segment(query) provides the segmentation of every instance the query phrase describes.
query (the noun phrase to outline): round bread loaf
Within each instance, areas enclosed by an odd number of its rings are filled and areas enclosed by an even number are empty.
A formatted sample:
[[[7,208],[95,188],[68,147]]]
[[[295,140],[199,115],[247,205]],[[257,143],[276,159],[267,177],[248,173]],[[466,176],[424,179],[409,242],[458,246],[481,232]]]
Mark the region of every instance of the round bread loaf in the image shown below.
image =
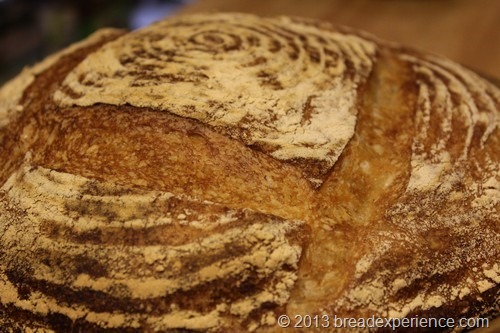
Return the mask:
[[[333,316],[341,318],[494,317],[499,315],[500,273],[500,89],[451,61],[378,40],[366,34],[294,17],[264,18],[241,14],[207,14],[175,17],[137,31],[102,30],[20,74],[0,90],[0,326],[11,332],[292,332],[299,315],[322,316],[306,331],[335,332]],[[290,328],[282,329],[276,319],[286,313],[292,320]],[[355,332],[369,330],[350,327]]]

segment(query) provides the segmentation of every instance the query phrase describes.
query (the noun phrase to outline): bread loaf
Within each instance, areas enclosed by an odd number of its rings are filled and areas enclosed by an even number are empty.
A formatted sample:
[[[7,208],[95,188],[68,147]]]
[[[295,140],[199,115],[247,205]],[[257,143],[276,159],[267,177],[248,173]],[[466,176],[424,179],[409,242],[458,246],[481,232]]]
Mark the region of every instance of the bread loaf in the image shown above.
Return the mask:
[[[0,90],[0,326],[11,332],[292,332],[277,325],[279,315],[315,315],[359,318],[492,317],[499,316],[500,254],[500,90],[455,62],[379,40],[365,33],[310,20],[283,17],[263,18],[242,14],[205,14],[170,18],[138,31],[102,30],[20,74]],[[311,326],[307,331],[336,332],[337,328]]]

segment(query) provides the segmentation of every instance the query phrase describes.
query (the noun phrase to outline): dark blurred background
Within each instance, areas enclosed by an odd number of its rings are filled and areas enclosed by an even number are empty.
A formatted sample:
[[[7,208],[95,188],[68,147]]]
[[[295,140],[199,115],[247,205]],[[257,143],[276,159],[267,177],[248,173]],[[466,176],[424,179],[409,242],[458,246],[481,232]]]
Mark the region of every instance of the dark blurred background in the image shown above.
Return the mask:
[[[289,15],[315,18],[368,31],[382,38],[446,56],[493,80],[500,78],[500,0],[120,0],[89,0],[85,1],[67,0],[0,0],[0,84],[12,77],[24,67],[40,60],[47,55],[73,42],[82,39],[100,27],[113,27],[135,29],[148,24],[165,16],[187,13],[219,11],[238,11],[270,16],[279,15]]]
[[[161,18],[175,13],[185,5],[194,1],[190,0],[97,0],[78,1],[48,0],[43,1],[31,0],[0,0],[0,84],[14,76],[26,65],[30,65],[71,43],[82,39],[101,27],[113,27],[131,29],[137,29]]]

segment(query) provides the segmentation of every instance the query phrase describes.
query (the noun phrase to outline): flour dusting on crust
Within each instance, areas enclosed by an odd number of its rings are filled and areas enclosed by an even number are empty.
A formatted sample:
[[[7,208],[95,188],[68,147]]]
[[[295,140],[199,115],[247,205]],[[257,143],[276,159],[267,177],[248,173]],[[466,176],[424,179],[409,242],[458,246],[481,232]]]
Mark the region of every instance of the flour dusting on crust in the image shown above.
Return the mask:
[[[217,14],[208,16],[204,15],[167,20],[130,34],[109,44],[90,56],[69,74],[54,98],[61,105],[87,106],[102,103],[118,105],[127,104],[143,107],[151,107],[198,120],[213,126],[248,145],[259,149],[280,160],[306,164],[303,168],[315,186],[320,185],[352,136],[356,122],[358,90],[370,74],[376,49],[375,44],[360,37],[323,29],[284,18],[261,19],[250,15]],[[315,162],[319,167],[306,167]]]
[[[302,222],[287,220],[246,210],[234,210],[208,202],[202,202],[164,192],[137,190],[38,167],[33,167],[27,162],[1,187],[0,244],[0,304],[40,315],[57,314],[72,320],[84,321],[101,328],[130,328],[147,327],[158,330],[173,328],[196,329],[212,329],[229,325],[232,320],[244,326],[251,325],[286,303],[296,279],[297,264],[302,250],[302,242],[292,234],[304,232]]]
[[[333,308],[361,309],[367,313],[375,313],[387,317],[404,317],[452,305],[462,311],[469,311],[470,304],[476,301],[479,294],[490,293],[490,304],[499,304],[498,284],[499,270],[498,263],[500,236],[497,230],[500,219],[500,163],[498,159],[498,148],[491,145],[490,139],[498,133],[499,123],[500,91],[473,73],[447,60],[434,56],[406,53],[400,56],[412,69],[417,79],[417,100],[415,116],[416,135],[413,140],[410,164],[410,176],[404,194],[385,214],[392,227],[390,231],[380,231],[370,235],[368,241],[372,243],[373,251],[362,256],[356,267],[355,280]],[[499,311],[498,307],[488,310],[494,313]]]
[[[101,29],[87,38],[64,49],[63,50],[48,57],[39,63],[30,68],[26,68],[17,76],[5,84],[0,90],[0,129],[5,126],[13,119],[23,111],[23,107],[20,103],[24,92],[29,85],[33,82],[36,75],[47,69],[57,62],[60,58],[86,46],[91,45],[108,36],[117,34],[121,32],[121,30],[115,29]]]

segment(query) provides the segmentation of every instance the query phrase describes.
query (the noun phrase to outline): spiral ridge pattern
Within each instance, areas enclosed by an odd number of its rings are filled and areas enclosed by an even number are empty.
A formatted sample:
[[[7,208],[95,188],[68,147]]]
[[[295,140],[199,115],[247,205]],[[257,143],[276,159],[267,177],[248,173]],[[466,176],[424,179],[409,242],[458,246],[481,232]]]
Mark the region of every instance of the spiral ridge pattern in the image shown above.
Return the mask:
[[[69,329],[64,323],[78,322],[89,329],[122,329],[147,328],[153,330],[179,329],[207,329],[230,325],[247,325],[264,320],[278,307],[285,303],[296,278],[297,263],[301,253],[301,241],[292,234],[299,232],[303,226],[300,221],[285,221],[279,218],[246,210],[233,210],[208,202],[202,202],[164,192],[135,190],[38,167],[31,167],[28,162],[2,186],[1,209],[6,212],[25,212],[19,215],[1,214],[0,257],[3,266],[0,275],[0,303],[32,313],[35,321],[37,315],[59,316],[58,324],[63,331]]]
[[[371,71],[376,48],[373,43],[360,37],[319,28],[313,25],[284,18],[260,19],[254,16],[219,14],[210,16],[203,15],[165,21],[128,35],[109,44],[90,56],[68,75],[61,88],[55,95],[55,100],[62,105],[88,106],[96,103],[121,104],[155,108],[204,122],[237,139],[278,159],[300,166],[315,187],[320,185],[354,133],[357,111],[356,104],[358,89],[363,85]],[[185,94],[189,90],[197,91],[197,95]]]

